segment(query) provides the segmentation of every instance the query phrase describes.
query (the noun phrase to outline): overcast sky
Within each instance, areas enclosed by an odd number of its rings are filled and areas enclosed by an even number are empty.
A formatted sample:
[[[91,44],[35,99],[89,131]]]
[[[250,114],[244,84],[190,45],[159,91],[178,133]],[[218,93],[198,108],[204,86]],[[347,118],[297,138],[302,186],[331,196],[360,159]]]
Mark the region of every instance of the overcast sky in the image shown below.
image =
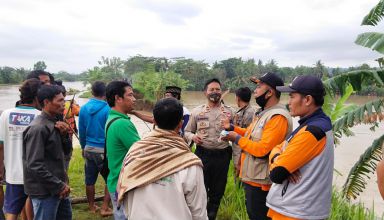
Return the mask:
[[[265,61],[275,59],[280,66],[313,65],[319,58],[326,66],[337,67],[355,66],[365,63],[376,65],[373,60],[381,55],[353,43],[359,33],[366,31],[383,31],[382,27],[360,27],[361,20],[379,0],[239,0],[235,1],[217,0],[55,0],[0,0],[0,66],[6,66],[32,68],[34,63],[40,60],[45,61],[49,71],[56,72],[62,70],[77,73],[84,71],[96,65],[101,56],[111,57],[116,56],[124,59],[139,54],[146,56],[185,57],[212,62],[233,57],[253,58]]]

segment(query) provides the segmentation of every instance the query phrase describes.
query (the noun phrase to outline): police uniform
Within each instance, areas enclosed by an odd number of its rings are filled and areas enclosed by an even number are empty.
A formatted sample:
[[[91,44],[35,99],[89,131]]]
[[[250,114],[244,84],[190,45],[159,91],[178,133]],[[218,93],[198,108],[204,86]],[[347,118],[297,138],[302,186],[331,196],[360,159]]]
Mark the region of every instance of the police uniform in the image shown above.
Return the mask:
[[[220,203],[220,201],[224,193],[227,180],[227,176],[229,164],[231,158],[232,150],[228,143],[223,141],[219,142],[221,127],[221,119],[228,117],[232,120],[234,115],[231,107],[223,105],[218,107],[212,108],[206,104],[197,107],[192,110],[190,119],[186,128],[185,129],[185,136],[187,140],[192,141],[192,139],[195,134],[201,137],[202,141],[201,145],[197,145],[195,153],[202,161],[204,166],[203,170],[204,174],[204,180],[208,198],[207,210],[209,219],[215,219]]]
[[[255,115],[255,110],[249,103],[248,105],[242,108],[237,111],[234,117],[234,125],[242,128],[246,128],[252,123],[254,115]],[[238,145],[234,144],[232,146],[233,153],[232,157],[233,159],[233,163],[235,167],[239,164],[240,154],[241,156],[241,150]]]

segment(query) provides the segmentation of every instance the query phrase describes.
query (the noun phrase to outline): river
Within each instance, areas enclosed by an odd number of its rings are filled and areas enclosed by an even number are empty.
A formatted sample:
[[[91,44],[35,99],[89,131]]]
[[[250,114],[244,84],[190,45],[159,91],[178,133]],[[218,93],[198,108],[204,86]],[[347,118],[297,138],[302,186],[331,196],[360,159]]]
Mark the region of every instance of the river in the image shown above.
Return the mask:
[[[335,171],[334,185],[341,187],[345,181],[350,169],[359,158],[366,148],[378,137],[383,134],[383,128],[384,124],[383,121],[375,132],[369,130],[370,126],[362,125],[355,126],[352,130],[356,136],[348,137],[342,137],[340,145],[335,148],[335,169],[343,175],[339,176]],[[368,184],[367,188],[355,202],[359,200],[363,202],[367,208],[374,208],[376,212],[380,217],[384,211],[384,202],[378,191],[376,183],[377,180],[375,175],[371,175],[371,179],[367,179]],[[19,97],[18,86],[16,85],[0,85],[0,111],[14,106]],[[190,109],[206,102],[206,100],[202,92],[183,92],[182,96],[182,100],[185,106]],[[148,126],[138,119],[133,117],[132,119],[139,131],[140,135],[145,135],[151,126]],[[373,97],[352,96],[348,101],[352,103],[361,104],[376,98]],[[64,84],[67,88],[72,88],[80,90],[84,90],[85,88],[81,82],[64,82]],[[235,108],[235,95],[231,93],[224,98],[226,104],[230,105]],[[76,98],[75,99],[80,106],[86,103],[88,99]],[[287,103],[287,96],[282,96],[282,103]],[[294,119],[295,127],[298,119]],[[256,105],[252,99],[253,106],[257,106]]]

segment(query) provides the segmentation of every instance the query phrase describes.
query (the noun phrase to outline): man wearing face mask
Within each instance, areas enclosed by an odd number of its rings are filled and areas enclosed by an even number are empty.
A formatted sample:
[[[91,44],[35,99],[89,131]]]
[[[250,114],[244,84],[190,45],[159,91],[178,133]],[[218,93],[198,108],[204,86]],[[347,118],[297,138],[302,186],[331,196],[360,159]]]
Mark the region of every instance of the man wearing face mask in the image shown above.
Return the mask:
[[[260,108],[256,113],[253,121],[247,128],[243,128],[233,125],[227,120],[222,121],[223,128],[230,131],[228,135],[225,139],[229,140],[238,145],[242,150],[240,169],[240,178],[243,183],[246,199],[246,206],[248,215],[251,220],[269,219],[267,216],[268,209],[266,205],[266,197],[270,188],[272,183],[269,178],[269,166],[268,157],[273,147],[282,142],[292,130],[292,120],[290,115],[284,105],[279,104],[280,98],[280,93],[276,89],[277,86],[283,86],[284,84],[281,78],[276,73],[266,73],[258,79],[252,76],[251,81],[257,84],[254,93],[256,101]]]
[[[220,203],[220,201],[224,193],[227,180],[227,176],[229,164],[232,155],[232,151],[228,142],[219,142],[221,127],[221,119],[226,118],[233,119],[233,112],[231,108],[222,104],[221,103],[221,95],[222,93],[220,80],[216,79],[211,79],[206,82],[204,88],[204,93],[208,100],[207,104],[199,106],[192,110],[190,119],[185,129],[185,138],[189,141],[194,141],[196,148],[195,154],[201,159],[204,166],[203,170],[204,176],[204,181],[208,199],[207,208],[208,217],[211,220],[215,219]]]

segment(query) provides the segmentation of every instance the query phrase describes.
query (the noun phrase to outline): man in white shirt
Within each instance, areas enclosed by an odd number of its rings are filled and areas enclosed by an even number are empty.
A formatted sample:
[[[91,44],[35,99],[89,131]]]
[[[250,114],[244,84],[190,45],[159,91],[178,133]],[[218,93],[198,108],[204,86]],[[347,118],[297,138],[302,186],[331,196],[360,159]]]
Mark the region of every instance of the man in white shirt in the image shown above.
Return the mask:
[[[158,101],[155,106],[153,112],[155,123],[158,126],[148,136],[134,144],[129,151],[124,160],[118,183],[118,201],[123,204],[124,212],[128,219],[139,219],[143,220],[158,219],[176,220],[180,219],[187,220],[208,220],[206,208],[207,200],[205,188],[201,160],[194,154],[190,150],[187,144],[178,133],[182,125],[183,108],[180,102],[173,98],[166,98]]]
[[[5,110],[1,115],[0,120],[0,149],[3,149],[4,162],[6,173],[5,182],[6,180],[6,188],[4,208],[8,220],[12,219],[16,219],[21,212],[26,203],[27,211],[28,220],[33,214],[31,205],[26,201],[28,197],[24,191],[23,167],[22,162],[22,146],[23,140],[22,136],[23,132],[40,112],[37,108],[39,108],[37,97],[37,92],[41,85],[41,82],[37,79],[27,79],[20,88],[20,101],[17,107]]]

